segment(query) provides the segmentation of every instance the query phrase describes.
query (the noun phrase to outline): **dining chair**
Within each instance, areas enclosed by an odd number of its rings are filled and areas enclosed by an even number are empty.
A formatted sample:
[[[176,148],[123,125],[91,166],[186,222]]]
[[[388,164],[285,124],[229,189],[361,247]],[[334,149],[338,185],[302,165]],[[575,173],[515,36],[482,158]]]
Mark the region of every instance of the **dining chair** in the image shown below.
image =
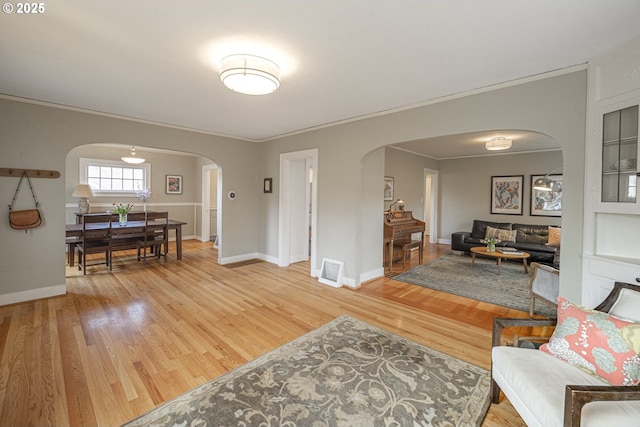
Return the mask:
[[[144,266],[146,264],[147,252],[147,248],[151,248],[153,254],[158,258],[163,255],[165,263],[167,261],[168,245],[168,212],[147,212],[145,216],[145,229],[143,237],[138,240],[137,248],[138,262],[142,257]],[[161,250],[164,245],[164,251]]]
[[[108,265],[111,272],[111,231],[112,227],[111,214],[84,214],[82,218],[82,236],[76,245],[78,252],[78,269],[82,269],[84,275],[86,275],[87,259],[87,254],[92,254],[105,253],[105,263]]]

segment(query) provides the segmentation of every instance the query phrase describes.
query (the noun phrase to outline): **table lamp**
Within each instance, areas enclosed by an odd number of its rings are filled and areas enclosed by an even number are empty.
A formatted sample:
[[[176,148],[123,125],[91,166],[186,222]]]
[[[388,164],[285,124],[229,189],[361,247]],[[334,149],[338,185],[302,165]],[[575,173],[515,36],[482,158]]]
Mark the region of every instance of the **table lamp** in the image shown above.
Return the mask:
[[[72,197],[80,197],[78,204],[79,213],[84,214],[89,213],[90,205],[87,197],[94,197],[94,194],[91,188],[88,184],[77,184],[72,194]]]

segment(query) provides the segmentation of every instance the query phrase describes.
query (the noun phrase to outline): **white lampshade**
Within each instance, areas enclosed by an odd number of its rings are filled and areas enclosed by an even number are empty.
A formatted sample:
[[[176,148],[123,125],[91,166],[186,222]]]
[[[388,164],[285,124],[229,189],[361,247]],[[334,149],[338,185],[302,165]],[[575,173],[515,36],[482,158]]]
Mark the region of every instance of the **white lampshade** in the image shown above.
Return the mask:
[[[238,55],[231,55],[222,59],[221,64],[221,81],[231,90],[245,94],[254,95],[262,95],[271,93],[278,89],[280,84],[280,71],[279,66],[267,59],[251,55],[242,54]]]
[[[509,149],[512,145],[512,141],[513,140],[500,137],[501,138],[494,138],[490,140],[485,143],[485,148],[492,151]]]
[[[83,198],[94,197],[94,194],[91,188],[88,184],[78,184],[75,188],[72,194],[72,197],[79,197]]]
[[[90,209],[90,205],[87,197],[94,197],[94,194],[91,188],[88,184],[77,184],[72,194],[72,197],[79,197],[78,205],[79,213],[83,214],[88,213]]]

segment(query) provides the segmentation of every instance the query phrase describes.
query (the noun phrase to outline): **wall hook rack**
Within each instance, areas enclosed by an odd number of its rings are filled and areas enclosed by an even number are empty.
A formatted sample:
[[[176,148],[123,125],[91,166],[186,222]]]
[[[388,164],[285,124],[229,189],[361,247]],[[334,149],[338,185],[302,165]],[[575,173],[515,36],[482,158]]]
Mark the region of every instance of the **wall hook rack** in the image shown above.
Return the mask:
[[[18,168],[0,168],[0,176],[7,177],[21,177],[23,173],[26,173],[28,177],[33,178],[51,178],[55,179],[60,177],[60,172],[51,170],[28,169]]]

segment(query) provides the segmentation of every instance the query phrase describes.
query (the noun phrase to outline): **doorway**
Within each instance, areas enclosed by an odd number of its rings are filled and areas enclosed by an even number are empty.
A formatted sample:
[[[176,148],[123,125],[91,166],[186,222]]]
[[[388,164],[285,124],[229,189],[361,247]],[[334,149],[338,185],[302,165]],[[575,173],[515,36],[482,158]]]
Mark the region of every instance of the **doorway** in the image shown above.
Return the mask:
[[[317,191],[317,149],[286,153],[281,153],[280,158],[280,175],[279,224],[279,232],[278,265],[283,267],[296,262],[311,260],[311,276],[315,276],[316,257]]]
[[[428,234],[428,240],[430,244],[437,243],[438,238],[437,233],[438,226],[437,222],[438,178],[438,171],[436,170],[424,168],[424,188],[425,192],[424,197],[424,214],[426,231]]]
[[[219,249],[220,242],[221,220],[220,199],[219,195],[221,186],[221,171],[216,164],[204,165],[202,171],[202,207],[201,211],[202,223],[200,240],[204,242],[212,241],[214,247]]]

